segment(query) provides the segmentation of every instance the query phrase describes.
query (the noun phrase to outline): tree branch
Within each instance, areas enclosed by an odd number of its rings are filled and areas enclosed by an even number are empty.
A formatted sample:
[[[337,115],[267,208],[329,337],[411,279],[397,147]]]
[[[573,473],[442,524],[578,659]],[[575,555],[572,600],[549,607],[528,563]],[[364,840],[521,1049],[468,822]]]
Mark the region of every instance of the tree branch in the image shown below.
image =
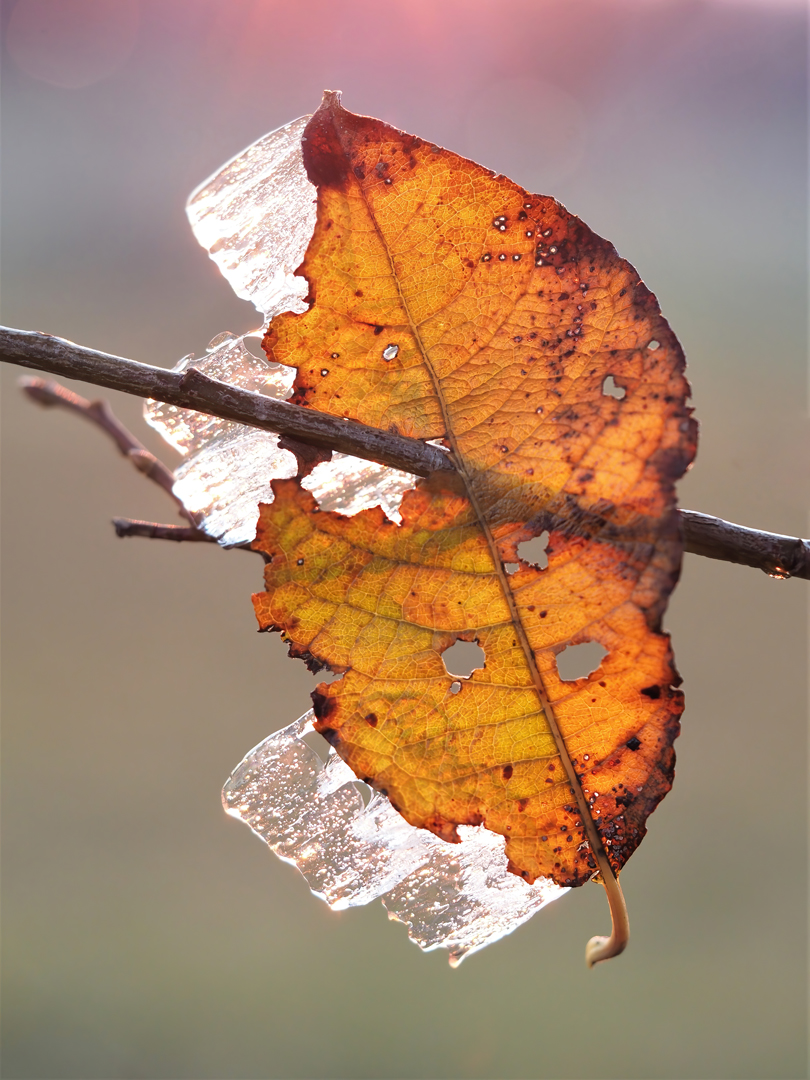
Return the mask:
[[[169,404],[213,415],[257,428],[292,437],[315,446],[357,456],[421,476],[443,469],[454,470],[448,455],[440,449],[420,441],[392,434],[352,421],[339,419],[213,380],[193,368],[181,374],[82,347],[60,338],[41,333],[0,327],[0,360],[103,386],[140,397],[150,397]]]
[[[684,550],[698,555],[757,568],[777,579],[796,577],[810,580],[810,541],[778,534],[756,530],[701,513],[683,509],[680,513],[683,526]]]
[[[291,437],[309,445],[342,452],[422,476],[440,469],[453,471],[454,466],[450,456],[438,448],[421,441],[387,433],[353,421],[343,420],[218,382],[192,368],[182,375],[86,348],[47,334],[0,327],[0,361],[38,369],[205,413]],[[776,578],[798,577],[810,580],[810,541],[752,529],[695,511],[681,510],[685,552],[758,568]],[[29,380],[25,390],[42,404],[65,404],[101,426],[139,467],[141,450],[170,475],[113,416],[105,404],[88,402],[61,387],[38,380]],[[206,535],[183,527],[116,519],[117,535],[180,540],[208,540]],[[165,475],[145,473],[166,488]]]

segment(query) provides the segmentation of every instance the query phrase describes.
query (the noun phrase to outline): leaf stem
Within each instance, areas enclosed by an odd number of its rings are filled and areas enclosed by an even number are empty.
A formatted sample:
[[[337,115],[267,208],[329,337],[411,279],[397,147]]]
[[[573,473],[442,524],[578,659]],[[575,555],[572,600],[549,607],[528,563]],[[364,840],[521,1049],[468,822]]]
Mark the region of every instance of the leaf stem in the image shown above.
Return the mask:
[[[612,921],[612,930],[610,937],[593,936],[586,945],[586,963],[589,968],[600,962],[613,958],[623,952],[629,942],[629,920],[626,905],[618,878],[611,873],[607,876],[599,874],[606,891]]]

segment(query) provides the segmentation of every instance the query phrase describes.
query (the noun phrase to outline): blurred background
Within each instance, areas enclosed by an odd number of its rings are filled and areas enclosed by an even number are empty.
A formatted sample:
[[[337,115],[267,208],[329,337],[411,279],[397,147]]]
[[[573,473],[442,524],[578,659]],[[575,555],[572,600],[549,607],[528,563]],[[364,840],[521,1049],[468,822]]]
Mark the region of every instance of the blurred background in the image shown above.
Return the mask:
[[[220,806],[220,785],[250,747],[306,710],[315,681],[273,635],[256,635],[249,593],[261,587],[261,561],[248,553],[113,537],[113,514],[175,521],[170,504],[79,419],[34,407],[16,390],[17,369],[3,373],[3,888],[3,1076],[10,1078],[280,1078],[284,1077],[789,1078],[806,1076],[807,979],[806,860],[807,582],[771,580],[757,571],[689,556],[667,618],[687,697],[674,789],[649,822],[649,835],[623,875],[634,935],[626,955],[589,973],[582,960],[587,937],[609,928],[602,890],[588,885],[557,902],[517,932],[451,972],[444,952],[422,955],[379,904],[335,915]],[[681,485],[682,505],[776,532],[808,535],[807,288],[807,10],[800,0],[227,0],[7,0],[3,4],[3,321],[167,367],[220,332],[252,329],[258,315],[235,296],[191,236],[183,211],[186,194],[227,159],[267,131],[317,107],[323,88],[344,90],[344,104],[454,149],[560,200],[618,247],[653,289],[685,348],[702,432],[697,464]],[[105,395],[152,449],[160,450],[134,399]]]

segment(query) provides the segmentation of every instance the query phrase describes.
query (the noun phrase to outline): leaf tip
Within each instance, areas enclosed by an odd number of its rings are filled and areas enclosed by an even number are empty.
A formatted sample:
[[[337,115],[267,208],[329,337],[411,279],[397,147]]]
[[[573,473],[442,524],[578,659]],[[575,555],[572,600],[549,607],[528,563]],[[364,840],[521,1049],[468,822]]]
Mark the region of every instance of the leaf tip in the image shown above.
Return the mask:
[[[309,121],[302,136],[304,165],[309,181],[317,187],[342,189],[347,181],[348,159],[342,142],[340,133],[349,114],[341,105],[341,92],[325,90],[320,106]]]
[[[323,110],[333,110],[342,109],[341,100],[342,91],[324,90],[321,104],[318,111]]]

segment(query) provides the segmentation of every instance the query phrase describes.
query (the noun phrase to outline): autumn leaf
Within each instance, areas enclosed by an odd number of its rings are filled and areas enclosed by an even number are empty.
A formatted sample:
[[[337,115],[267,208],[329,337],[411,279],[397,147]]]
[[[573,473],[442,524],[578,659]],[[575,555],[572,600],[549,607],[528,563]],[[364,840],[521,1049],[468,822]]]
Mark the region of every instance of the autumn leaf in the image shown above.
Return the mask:
[[[262,507],[255,547],[266,556],[266,591],[253,598],[261,629],[281,630],[293,655],[343,674],[313,694],[318,727],[357,776],[384,793],[407,821],[453,843],[461,825],[480,825],[505,837],[509,868],[530,882],[542,876],[561,886],[577,886],[599,874],[607,887],[615,923],[622,904],[615,878],[646,832],[646,819],[670,787],[682,697],[661,617],[679,571],[681,549],[673,487],[695,454],[682,351],[652,296],[630,264],[563,207],[444,149],[342,108],[337,95],[328,94],[303,134],[304,164],[317,193],[317,223],[299,274],[308,284],[308,311],[275,315],[263,343],[269,360],[297,368],[293,400],[308,407],[426,440],[442,440],[458,472],[434,474],[404,495],[397,524],[376,507],[350,517],[324,510],[296,478],[273,481],[274,501]],[[594,641],[606,651],[596,671],[575,680],[564,680],[556,662],[561,652]],[[450,675],[441,657],[457,641],[478,642],[485,664],[463,680]],[[525,559],[522,544],[548,533],[546,568]],[[621,950],[625,941],[615,931],[611,942],[592,946],[591,963]]]

